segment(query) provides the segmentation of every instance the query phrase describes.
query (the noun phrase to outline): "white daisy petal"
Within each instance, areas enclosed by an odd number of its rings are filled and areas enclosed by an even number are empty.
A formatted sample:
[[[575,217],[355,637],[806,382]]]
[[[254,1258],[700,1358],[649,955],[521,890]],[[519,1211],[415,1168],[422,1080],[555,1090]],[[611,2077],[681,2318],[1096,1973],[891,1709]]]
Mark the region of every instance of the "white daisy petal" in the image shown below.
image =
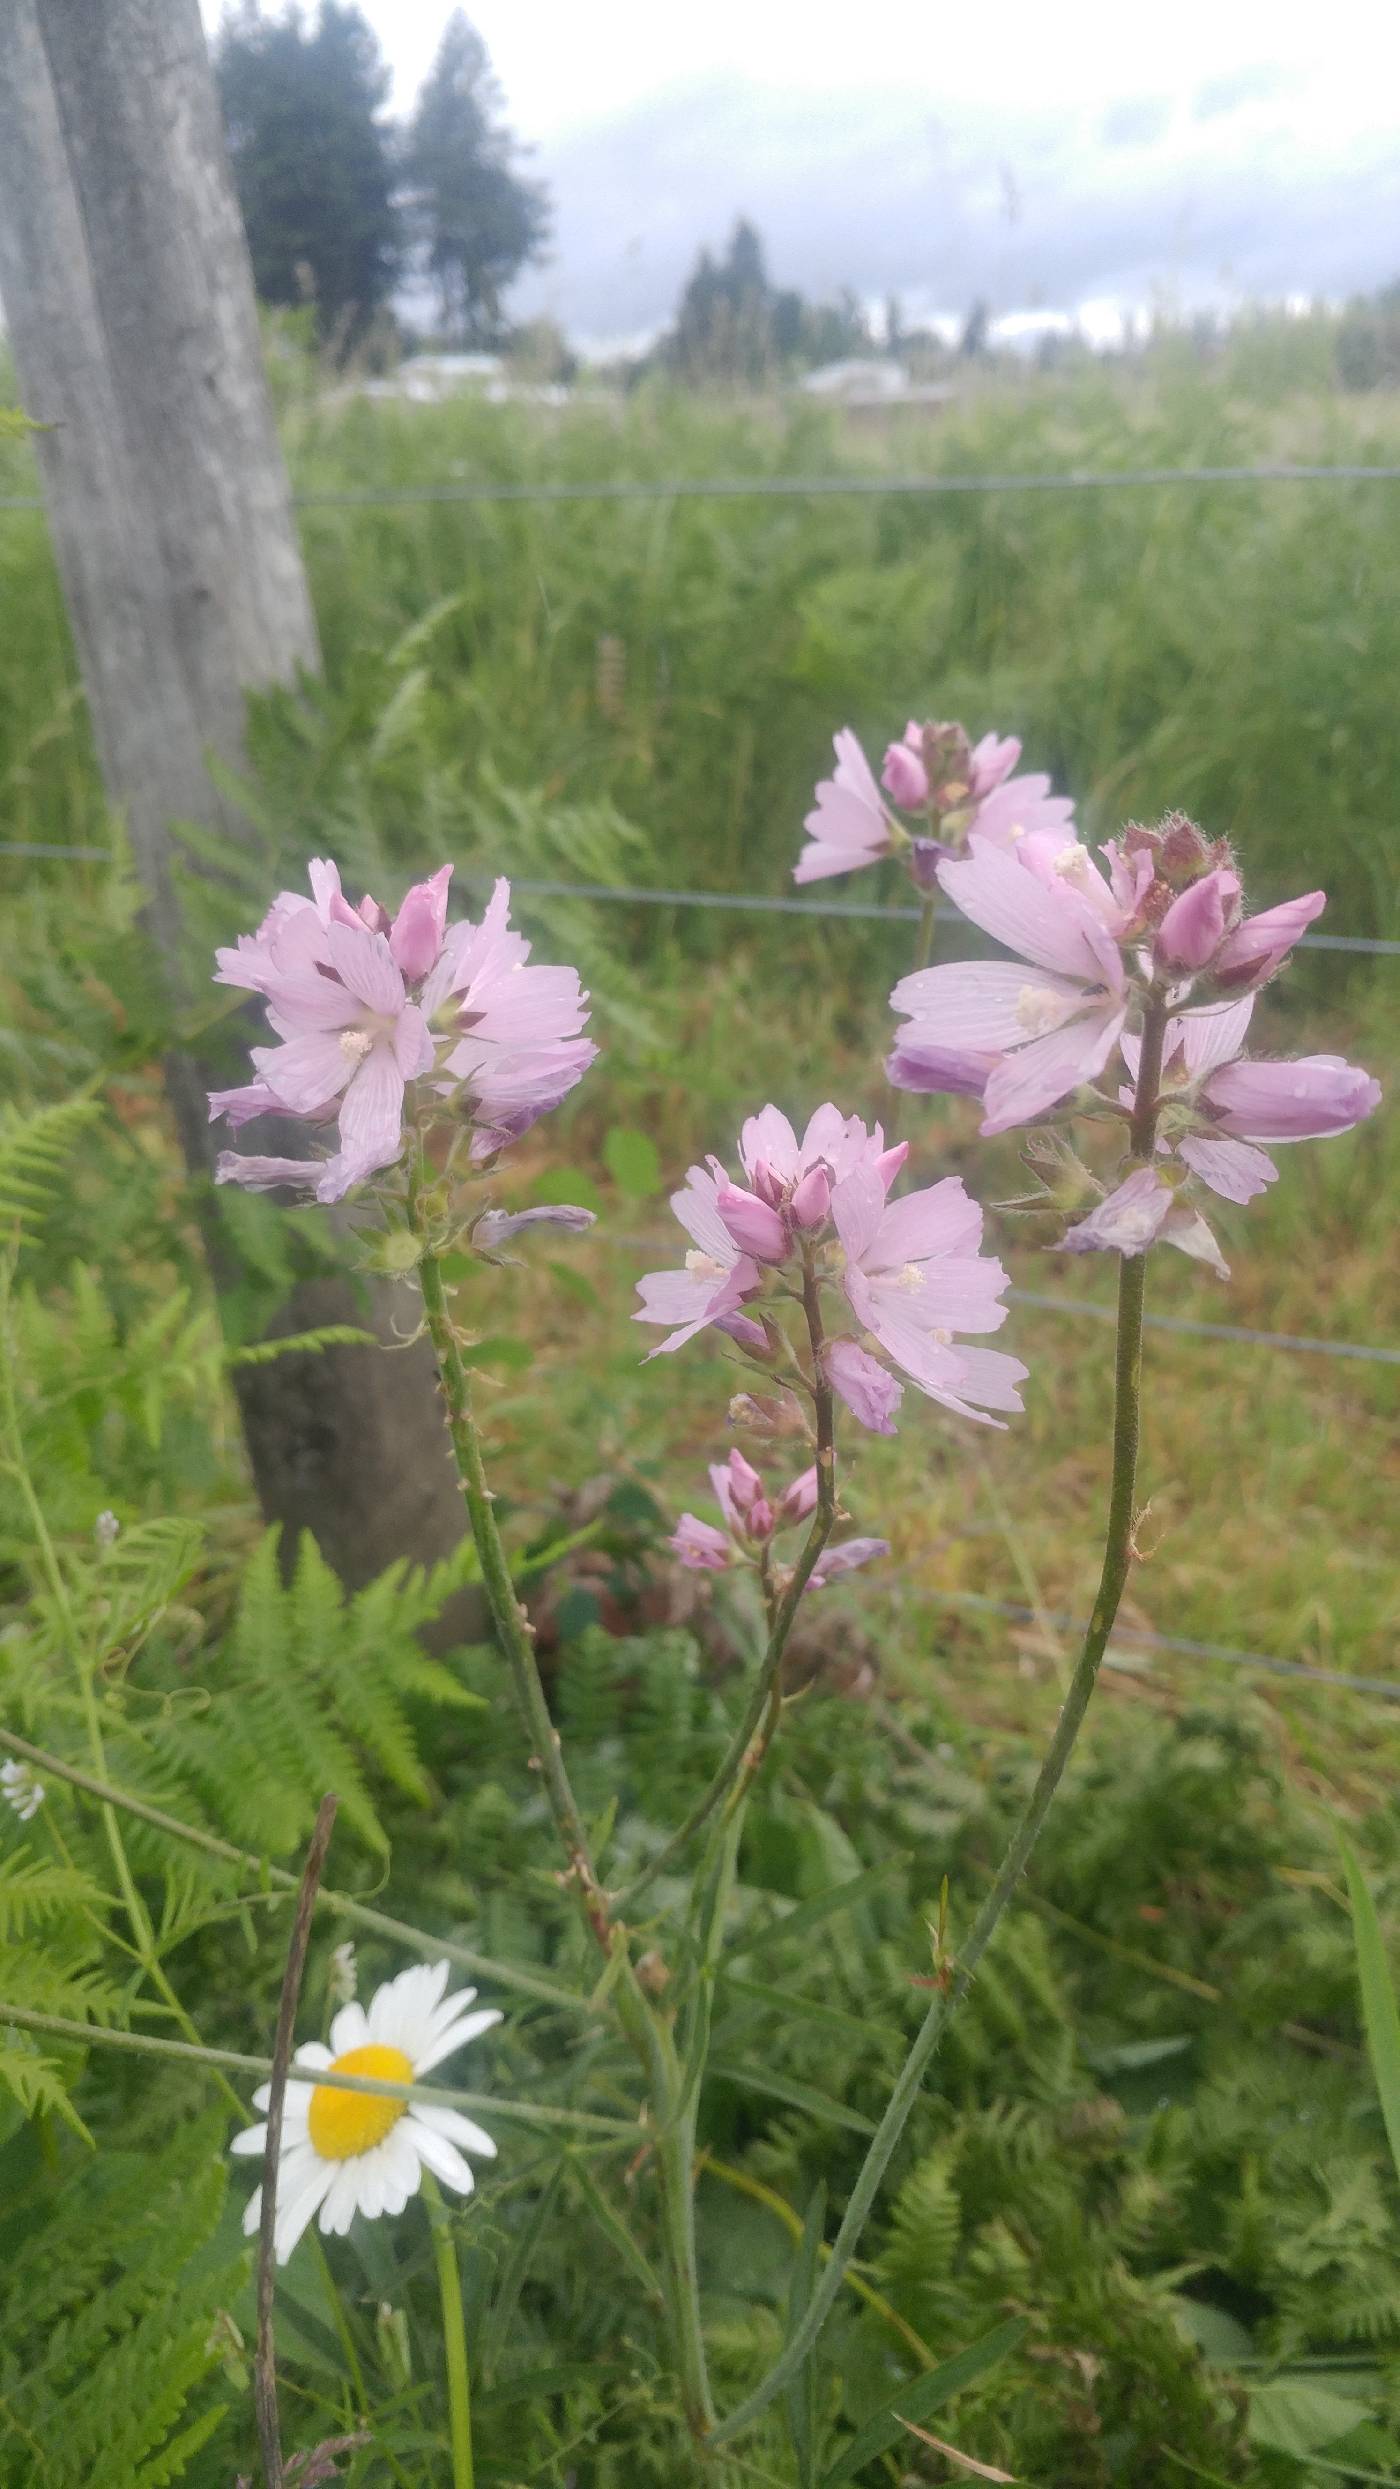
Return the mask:
[[[427,2128],[433,2133],[446,2137],[483,2157],[495,2158],[497,2149],[493,2138],[464,2114],[450,2108],[424,2104],[416,2107],[411,2113],[410,2122]]]
[[[333,2063],[332,2050],[321,2042],[305,2042],[295,2049],[293,2063],[314,2071],[323,2071]]]
[[[278,2263],[285,2263],[314,2216],[332,2180],[328,2164],[317,2160],[305,2173],[299,2188],[288,2190],[285,2200],[278,2201],[275,2226],[275,2247]]]
[[[250,2236],[256,2233],[260,2224],[262,2189],[260,2184],[254,2191],[245,2207],[242,2224],[244,2234]]]
[[[365,2045],[372,2035],[364,2009],[360,2004],[352,2002],[339,2010],[330,2026],[331,2060]]]
[[[265,2112],[270,2102],[270,2084],[266,2083],[259,2086],[253,2094],[253,2104],[254,2108]]]
[[[422,2077],[456,2051],[502,2020],[501,2011],[493,2009],[481,2009],[463,2017],[460,2023],[452,2025],[415,2059],[415,2072]]]
[[[417,2149],[422,2160],[442,2182],[462,2194],[470,2193],[475,2186],[474,2172],[453,2143],[425,2128],[420,2128],[416,2140]]]
[[[359,2168],[355,2158],[333,2164],[319,2218],[322,2232],[329,2235],[346,2235],[358,2207],[359,2183]]]
[[[232,2139],[228,2148],[232,2154],[239,2156],[263,2155],[266,2144],[267,2128],[265,2122],[240,2132]]]

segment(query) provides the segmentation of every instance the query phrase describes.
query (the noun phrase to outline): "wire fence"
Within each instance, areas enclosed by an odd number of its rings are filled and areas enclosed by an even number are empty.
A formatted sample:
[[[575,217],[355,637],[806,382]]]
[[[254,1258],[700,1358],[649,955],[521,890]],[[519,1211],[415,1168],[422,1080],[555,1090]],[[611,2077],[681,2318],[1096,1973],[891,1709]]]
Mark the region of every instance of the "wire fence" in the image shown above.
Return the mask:
[[[1166,1654],[1332,1687],[1388,1702],[1400,1702],[1400,1680],[1357,1674],[1185,1636],[1162,1634],[1149,1628],[1117,1623],[1111,1636],[1106,1665],[1114,1665],[1114,1650],[1118,1646]],[[972,1592],[939,1588],[918,1582],[918,1595],[932,1602],[1079,1637],[1086,1633],[1088,1618]],[[895,1573],[908,1580],[914,1568],[900,1565]]]
[[[549,480],[456,479],[405,487],[305,490],[291,496],[297,509],[386,508],[445,505],[748,499],[914,498],[953,495],[1325,483],[1387,483],[1400,481],[1400,465],[1355,463],[1258,463],[1195,467],[894,475],[787,475]],[[0,512],[42,511],[46,506],[42,495],[0,495]]]

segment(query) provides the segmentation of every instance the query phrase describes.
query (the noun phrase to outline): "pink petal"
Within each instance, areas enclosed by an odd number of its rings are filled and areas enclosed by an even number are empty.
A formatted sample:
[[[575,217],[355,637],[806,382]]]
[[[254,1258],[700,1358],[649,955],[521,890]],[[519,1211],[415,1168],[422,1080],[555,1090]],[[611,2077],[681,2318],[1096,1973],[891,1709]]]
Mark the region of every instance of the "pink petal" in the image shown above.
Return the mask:
[[[1176,1153],[1198,1178],[1220,1196],[1242,1206],[1277,1180],[1277,1170],[1265,1152],[1236,1139],[1191,1134],[1176,1143]]]
[[[872,1248],[862,1258],[866,1269],[901,1267],[940,1254],[976,1255],[981,1241],[984,1218],[980,1206],[969,1197],[961,1178],[946,1177],[933,1186],[911,1192],[888,1205]]]
[[[1175,1206],[1175,1194],[1154,1167],[1141,1167],[1132,1171],[1122,1183],[1065,1233],[1060,1249],[1070,1252],[1116,1251],[1129,1258],[1141,1254],[1157,1239]]]
[[[405,1081],[424,1075],[432,1069],[435,1058],[434,1042],[423,1014],[416,1005],[406,1004],[395,1020],[392,1037],[393,1050],[400,1073]]]
[[[236,1183],[248,1189],[261,1191],[289,1185],[305,1188],[315,1185],[320,1171],[319,1162],[267,1156],[253,1156],[224,1151],[215,1161],[215,1183]]]
[[[872,1168],[857,1167],[841,1179],[833,1190],[832,1215],[839,1239],[849,1264],[858,1265],[879,1234],[886,1215],[886,1190]]]
[[[1152,950],[1156,962],[1170,974],[1195,975],[1210,962],[1220,945],[1227,926],[1238,913],[1242,885],[1237,874],[1227,868],[1217,868],[1203,876],[1172,900],[1157,928]]]
[[[820,1589],[833,1580],[889,1553],[891,1544],[883,1539],[872,1537],[857,1537],[823,1551],[808,1578],[808,1588]]]
[[[404,1006],[404,982],[385,937],[356,923],[347,926],[333,921],[326,939],[331,962],[344,985],[369,1010],[386,1015],[396,1014]]]
[[[1033,1042],[1002,1062],[988,1080],[985,1100],[987,1111],[980,1129],[987,1137],[1028,1121],[1052,1107],[1082,1083],[1093,1080],[1104,1067],[1123,1027],[1125,1011],[1117,1007],[1104,1016],[1080,1019]]]
[[[900,1033],[900,1044],[945,1047],[961,1052],[996,1053],[1020,1046],[1084,1008],[1083,984],[1002,961],[954,962],[910,974],[898,983],[889,997],[894,1010],[912,1015],[911,1026]]]
[[[368,1173],[393,1162],[401,1152],[404,1080],[391,1047],[382,1042],[374,1046],[357,1071],[346,1092],[338,1118],[343,1154]]]
[[[910,1043],[911,1030],[899,1041],[885,1062],[886,1076],[894,1088],[909,1093],[983,1097],[988,1079],[1002,1057],[997,1052],[965,1052],[950,1047]]]
[[[1046,969],[1098,983],[1104,976],[1104,956],[1091,931],[1096,920],[1070,889],[1049,889],[1011,857],[974,835],[969,859],[945,861],[939,868],[939,882],[965,916],[1027,960]]]
[[[815,806],[804,822],[810,843],[794,869],[794,880],[803,882],[847,872],[873,862],[889,849],[889,824],[874,779],[859,742],[851,731],[843,728],[833,739],[838,762],[834,776],[817,785]]]
[[[777,1264],[789,1259],[792,1249],[786,1225],[781,1216],[754,1193],[727,1182],[717,1189],[715,1206],[718,1214],[738,1250],[766,1263]]]
[[[902,1387],[877,1360],[852,1339],[839,1338],[827,1344],[823,1359],[824,1369],[834,1390],[862,1426],[871,1431],[891,1436],[897,1431],[893,1420],[903,1398]]]
[[[691,1570],[720,1571],[728,1569],[733,1562],[733,1550],[724,1533],[687,1512],[681,1514],[675,1531],[668,1542],[681,1563]]]
[[[1029,836],[1052,833],[1060,844],[1071,844],[1075,838],[1073,800],[1049,795],[1049,779],[1036,773],[1012,780],[990,792],[979,804],[971,826],[971,834],[1007,851],[1018,847]]]
[[[1214,1005],[1183,1014],[1171,1026],[1181,1039],[1185,1068],[1192,1079],[1197,1079],[1238,1055],[1246,1038],[1256,999],[1252,993],[1237,1002]],[[1136,1078],[1136,1061],[1132,1067]]]
[[[297,1113],[314,1113],[344,1091],[356,1068],[356,1060],[343,1050],[335,1034],[317,1032],[296,1036],[278,1048],[253,1048],[252,1061],[266,1086],[281,1105]]]

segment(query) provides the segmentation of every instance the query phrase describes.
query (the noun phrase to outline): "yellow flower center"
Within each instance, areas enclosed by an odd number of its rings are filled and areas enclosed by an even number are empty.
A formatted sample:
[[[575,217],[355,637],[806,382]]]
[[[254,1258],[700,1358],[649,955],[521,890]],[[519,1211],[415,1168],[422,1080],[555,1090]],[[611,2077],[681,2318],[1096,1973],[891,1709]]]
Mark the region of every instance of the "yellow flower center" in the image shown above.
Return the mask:
[[[321,2158],[338,2161],[363,2155],[384,2139],[407,2110],[407,2101],[317,2085],[313,2090],[307,2119],[311,2144]],[[383,2080],[412,2082],[414,2069],[406,2053],[391,2045],[369,2044],[347,2051],[333,2060],[330,2072],[368,2076]]]

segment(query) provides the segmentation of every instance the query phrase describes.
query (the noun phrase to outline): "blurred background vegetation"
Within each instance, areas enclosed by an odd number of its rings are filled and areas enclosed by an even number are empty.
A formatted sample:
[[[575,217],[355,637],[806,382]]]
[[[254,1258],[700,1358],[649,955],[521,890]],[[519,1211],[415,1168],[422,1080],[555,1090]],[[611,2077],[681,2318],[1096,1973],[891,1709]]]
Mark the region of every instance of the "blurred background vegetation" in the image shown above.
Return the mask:
[[[1125,364],[971,374],[948,409],[851,416],[774,396],[675,396],[660,382],[564,409],[374,399],[324,365],[294,314],[269,341],[326,658],[325,681],[258,711],[245,799],[256,833],[239,863],[188,836],[192,939],[227,935],[319,852],[387,895],[445,855],[474,895],[488,876],[775,895],[786,891],[811,791],[845,722],[875,751],[914,714],[1017,732],[1098,836],[1177,804],[1239,844],[1255,905],[1323,883],[1335,932],[1400,937],[1400,487],[1351,481],[919,495],[440,502],[431,486],[1048,472],[1273,462],[1400,464],[1400,401],[1354,380],[1356,320],[1247,321],[1222,342],[1165,334]],[[916,2118],[819,2382],[828,2460],[900,2381],[1010,2313],[1028,2320],[1023,2349],[933,2425],[1000,2473],[1047,2484],[1368,2481],[1400,2473],[1396,2188],[1360,2043],[1332,1817],[1354,1820],[1383,1902],[1399,1898],[1393,1705],[1139,1647],[1134,1625],[1399,1683],[1395,1368],[1159,1333],[1148,1351],[1147,1541],[1119,1647],[1033,1879]],[[111,1776],[253,1850],[292,1857],[329,1773],[351,1789],[335,1875],[420,1923],[583,1984],[490,1653],[457,1649],[419,1675],[413,1632],[453,1585],[389,1585],[346,1605],[309,1551],[287,1592],[261,1540],[228,1392],[228,1364],[289,1275],[329,1250],[311,1215],[237,1202],[244,1282],[217,1320],[158,1086],[167,1026],[142,945],[120,826],[105,814],[41,513],[0,509],[0,581],[15,626],[0,673],[2,839],[100,850],[97,860],[0,854],[0,1062],[15,1123],[86,1088],[101,1108],[65,1137],[22,1241],[7,1327],[28,1460],[101,1646]],[[919,1992],[944,1873],[955,1945],[1050,1717],[1096,1562],[1106,1470],[1107,1328],[1019,1305],[1004,1337],[1033,1367],[1025,1421],[976,1439],[923,1410],[853,1463],[850,1508],[894,1540],[892,1566],[815,1611],[795,1660],[809,1689],[756,1805],[705,2113],[704,2255],[720,2378],[738,2394],[779,2342],[793,2241],[819,2179],[838,2203]],[[911,927],[526,896],[517,910],[541,955],[584,967],[606,1059],[508,1172],[514,1197],[579,1198],[602,1213],[593,1238],[482,1284],[473,1307],[496,1469],[520,1548],[588,1535],[532,1592],[587,1803],[616,1802],[619,1849],[698,1786],[722,1736],[750,1622],[677,1580],[660,1541],[723,1447],[731,1370],[702,1348],[643,1374],[628,1317],[636,1272],[670,1257],[665,1192],[759,1100],[888,1112],[879,1066]],[[225,2131],[206,2081],[13,2039],[4,2056],[0,2477],[223,2484],[248,2461],[246,2254],[212,2177]],[[479,2344],[482,2478],[625,2488],[687,2476],[651,2301],[615,2229],[648,2253],[645,2203],[625,2166],[513,2147],[460,2220]],[[1347,1341],[1396,1341],[1396,1141],[1388,1116],[1285,1161],[1271,1196],[1223,1222],[1234,1285],[1153,1266],[1157,1310]],[[377,2424],[350,2477],[430,2483],[442,2423],[426,2235],[366,2224],[334,2256],[347,2341],[313,2247],[289,2267],[282,2319],[291,2445]],[[0,1993],[103,2020],[130,2013],[82,1883],[22,1890],[37,1861],[99,1875],[100,1822],[57,1785],[35,1824],[0,1823]],[[133,1840],[169,1974],[206,2040],[259,2051],[271,2028],[281,1928],[232,1882],[144,1833]],[[16,1479],[0,1476],[0,1693],[6,1722],[54,1752],[80,1754],[80,1727]],[[1344,1050],[1390,1081],[1400,1050],[1400,961],[1308,951],[1262,1009],[1273,1045]],[[547,2009],[512,2011],[491,2063],[497,2088],[616,2107],[622,2069]],[[957,1168],[990,1206],[1024,1188],[1014,1143],[979,1145],[969,1108],[905,1102],[916,1175]],[[1108,1275],[1065,1271],[993,1208],[990,1230],[1024,1289],[1088,1297]],[[136,1619],[114,1598],[91,1527],[110,1508],[160,1591]],[[743,2449],[733,2477],[801,2481],[781,2412]],[[858,2481],[962,2476],[914,2441]],[[35,490],[25,445],[0,441],[0,492]],[[1025,1626],[943,1602],[949,1592],[1038,1610]],[[94,2409],[146,2417],[94,2452]],[[781,1919],[870,1868],[840,1907]],[[324,1996],[331,1928],[314,1956],[308,2010]],[[870,875],[831,897],[902,897]],[[370,1941],[365,1977],[401,1967]],[[101,2153],[63,2122],[70,2096]]]

